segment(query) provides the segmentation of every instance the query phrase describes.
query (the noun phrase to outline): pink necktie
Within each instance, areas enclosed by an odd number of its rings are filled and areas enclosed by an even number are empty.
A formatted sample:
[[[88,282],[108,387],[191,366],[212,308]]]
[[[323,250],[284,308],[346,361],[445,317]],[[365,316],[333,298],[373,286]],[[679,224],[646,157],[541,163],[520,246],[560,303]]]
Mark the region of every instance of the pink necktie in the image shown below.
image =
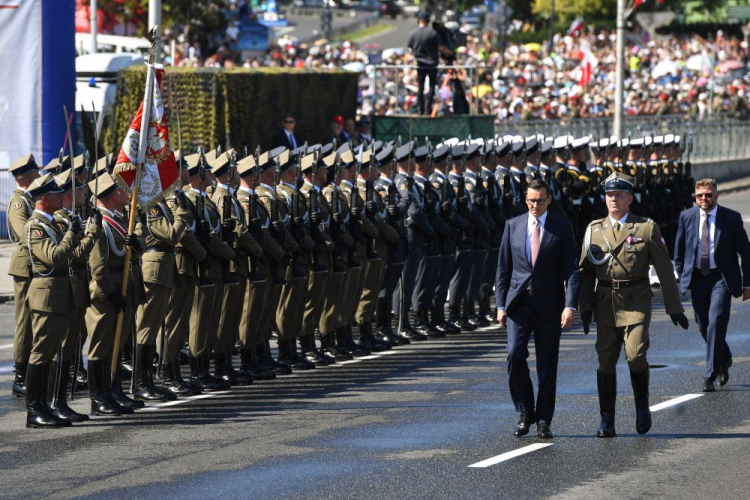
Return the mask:
[[[539,252],[540,242],[540,224],[538,219],[536,219],[534,228],[532,232],[531,239],[531,261],[532,267],[534,266]]]

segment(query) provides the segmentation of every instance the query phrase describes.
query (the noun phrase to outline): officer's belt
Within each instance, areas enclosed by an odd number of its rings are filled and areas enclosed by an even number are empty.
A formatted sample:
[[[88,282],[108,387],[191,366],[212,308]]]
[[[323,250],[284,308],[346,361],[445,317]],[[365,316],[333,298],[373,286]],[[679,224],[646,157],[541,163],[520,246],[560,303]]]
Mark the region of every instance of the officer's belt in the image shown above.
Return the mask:
[[[641,277],[630,280],[606,281],[598,280],[598,286],[608,288],[617,289],[634,287],[642,284],[648,282],[648,277]]]
[[[113,274],[116,273],[122,273],[124,266],[122,265],[113,265],[108,267],[109,272]]]
[[[86,270],[86,265],[84,264],[78,263],[80,264],[73,263],[75,264],[71,264],[70,269],[71,269],[75,271]]]
[[[174,254],[175,250],[175,247],[164,245],[154,245],[146,248],[144,253],[153,253],[157,252],[161,253]]]
[[[33,273],[33,278],[44,278],[65,277],[69,277],[69,271],[66,267],[66,269],[60,269],[54,270],[48,274],[46,273]]]

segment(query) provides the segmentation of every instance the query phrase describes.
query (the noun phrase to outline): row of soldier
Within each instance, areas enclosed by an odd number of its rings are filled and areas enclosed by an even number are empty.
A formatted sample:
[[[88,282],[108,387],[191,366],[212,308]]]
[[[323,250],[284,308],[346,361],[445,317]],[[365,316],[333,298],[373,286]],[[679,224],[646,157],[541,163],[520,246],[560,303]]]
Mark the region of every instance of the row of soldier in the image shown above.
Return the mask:
[[[12,261],[16,310],[14,395],[27,397],[27,426],[54,427],[88,419],[70,409],[66,401],[75,388],[82,346],[88,340],[88,379],[92,415],[130,414],[148,401],[162,401],[315,368],[432,337],[488,326],[495,319],[490,305],[500,243],[506,218],[525,212],[524,186],[536,177],[550,181],[554,206],[583,230],[591,219],[603,215],[598,183],[614,170],[636,174],[642,190],[677,189],[689,178],[689,166],[682,165],[678,136],[626,141],[531,137],[443,141],[439,146],[375,142],[354,150],[348,145],[328,144],[250,154],[216,150],[177,157],[181,187],[166,193],[163,201],[138,213],[135,232],[127,234],[129,194],[118,186],[110,155],[88,170],[85,156],[60,158],[40,171],[32,155],[16,160],[10,170],[19,185],[8,205],[9,230],[18,247]],[[120,312],[125,333],[116,347],[114,333]],[[132,370],[130,397],[123,390],[122,372]],[[190,377],[182,379],[180,358],[189,359]],[[274,358],[269,343],[276,334],[279,354]],[[133,355],[117,356],[116,370],[109,370],[113,355],[124,351]],[[126,298],[120,292],[124,275],[130,281]],[[126,245],[132,249],[130,264],[124,261]],[[233,367],[233,353],[239,350],[239,367]],[[72,168],[75,172],[77,196],[73,196]],[[588,167],[590,150],[597,159]],[[72,198],[80,205],[71,212]]]

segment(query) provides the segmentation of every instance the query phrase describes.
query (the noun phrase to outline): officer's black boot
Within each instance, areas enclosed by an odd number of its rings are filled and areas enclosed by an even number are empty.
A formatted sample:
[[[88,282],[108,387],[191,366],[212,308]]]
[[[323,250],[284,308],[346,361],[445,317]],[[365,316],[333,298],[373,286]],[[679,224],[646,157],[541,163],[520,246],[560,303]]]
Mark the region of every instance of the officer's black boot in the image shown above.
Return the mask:
[[[636,429],[639,434],[644,434],[648,432],[652,425],[651,413],[649,407],[649,371],[648,368],[645,372],[639,373],[630,372],[632,387],[633,387],[636,410]]]
[[[273,358],[270,345],[270,341],[266,341],[264,348],[267,361],[274,369],[278,375],[289,375],[293,372],[291,364],[285,361],[279,360],[278,361]]]
[[[432,327],[436,330],[444,334],[454,333],[448,326],[443,317],[440,308],[430,307],[427,312],[427,316]]]
[[[26,399],[27,414],[26,425],[27,428],[58,428],[62,425],[48,410],[44,400],[45,396],[44,388],[47,384],[47,380],[44,377],[45,373],[45,369],[44,365],[40,365],[28,364],[25,375],[26,387],[26,391],[25,395]]]
[[[321,366],[326,366],[330,363],[323,357],[320,354],[314,347],[314,337],[311,335],[307,335],[303,334],[299,339],[299,348],[300,356],[307,361],[314,364],[316,367]]]
[[[374,332],[372,329],[372,325],[370,321],[362,321],[359,325],[359,344],[369,350],[375,352],[380,352],[391,349],[395,342],[390,342],[389,338],[383,335],[379,332]]]
[[[373,337],[376,341],[382,341],[386,342],[392,346],[401,346],[410,344],[410,340],[404,337],[397,335],[391,328],[380,330],[373,330],[371,325],[368,322],[369,335]],[[360,324],[360,330],[362,327]]]
[[[114,394],[111,370],[111,360],[107,360],[103,361],[102,365],[103,379],[103,393],[108,402],[122,414],[134,414],[134,408],[120,404],[115,398]]]
[[[24,398],[26,395],[26,374],[28,363],[16,363],[15,368],[16,371],[12,388],[12,395],[17,398]]]
[[[600,428],[597,432],[597,437],[606,438],[615,436],[615,413],[616,391],[616,374],[607,374],[597,371],[597,384],[599,397],[601,420]]]
[[[257,362],[254,348],[244,348],[240,350],[240,373],[252,376],[253,379],[262,380],[268,380],[275,379],[275,372],[267,368],[263,367]]]
[[[70,367],[70,361],[62,361],[53,375],[56,380],[51,407],[53,415],[60,419],[69,421],[74,423],[88,421],[90,417],[76,412],[69,407],[67,403],[67,397]]]
[[[114,379],[111,385],[111,391],[115,401],[122,407],[130,408],[134,410],[137,409],[144,408],[145,404],[143,401],[135,400],[128,397],[123,390],[122,386],[123,380],[123,371],[119,365],[114,378]],[[121,357],[118,363],[122,363]]]
[[[442,323],[447,330],[447,334],[459,334],[461,331],[460,327],[459,327],[450,321],[446,319],[445,312],[445,304],[435,308],[435,314],[442,319]]]
[[[394,333],[391,324],[392,314],[390,301],[385,298],[378,298],[376,313],[376,330],[382,334],[386,335]]]
[[[411,341],[422,341],[427,340],[427,336],[416,330],[410,323],[408,311],[403,311],[398,319],[397,330],[396,334],[400,337],[408,339]]]
[[[334,331],[326,334],[321,334],[321,343],[324,353],[334,358],[334,360],[338,362],[343,361],[352,360],[353,356],[345,350],[341,349],[336,345]]]
[[[494,313],[491,304],[491,295],[487,294],[481,299],[480,306],[483,309],[484,317],[488,322],[488,323],[493,324],[496,320],[496,313]]]
[[[166,364],[162,364],[160,372],[161,372],[161,377],[163,388],[178,396],[189,396],[194,394],[193,390],[184,384],[179,376],[179,362],[173,363],[167,362]]]
[[[189,384],[194,387],[199,388],[201,391],[210,389],[205,385],[202,375],[202,363],[201,359],[193,356],[191,352],[189,360],[190,368],[190,373]]]
[[[234,369],[233,364],[233,356],[232,352],[228,352],[230,353],[226,353],[226,360],[225,369],[229,377],[229,380],[232,385],[240,386],[244,386],[251,385],[254,381],[251,374],[244,374]]]
[[[465,328],[462,328],[461,314],[460,305],[454,305],[448,304],[448,317],[446,321],[447,324],[455,329],[460,333]]]
[[[132,374],[133,370],[133,364],[134,358],[133,351],[133,347],[132,343],[128,340],[123,347],[122,352],[122,358],[121,362],[122,368],[126,373]]]
[[[481,328],[489,326],[491,324],[480,313],[479,316],[476,312],[476,301],[471,301],[467,303],[467,316],[468,322],[477,328]]]
[[[288,355],[292,365],[293,370],[310,370],[315,369],[316,366],[314,362],[308,361],[305,357],[301,356],[297,350],[296,340],[297,339],[293,338],[286,341],[287,343]]]
[[[337,345],[356,357],[368,356],[372,353],[369,350],[354,342],[351,329],[351,325],[339,328],[336,333],[336,337]]]
[[[473,331],[478,327],[471,319],[471,315],[473,315],[472,305],[473,304],[469,302],[465,302],[461,304],[460,320],[461,322],[460,328],[464,331]]]
[[[202,376],[209,390],[214,390],[221,391],[230,389],[231,385],[223,379],[212,376],[210,372],[210,367],[211,355],[207,353],[201,357],[202,369]]]
[[[53,367],[57,368],[57,362],[44,364],[44,379],[46,382],[43,388],[43,403],[47,412],[59,423],[61,427],[68,427],[72,426],[73,422],[59,417],[53,410],[50,405],[50,403],[54,395],[56,387],[55,384],[57,380],[57,375],[58,371],[52,369]]]
[[[89,390],[91,402],[91,415],[106,416],[120,416],[121,412],[114,406],[110,402],[105,396],[104,391],[104,382],[103,365],[104,361],[100,360],[94,360],[88,359],[88,368]]]
[[[83,391],[88,389],[88,374],[86,369],[83,363],[83,353],[79,354],[77,366],[71,366],[71,377],[74,377],[76,380],[76,392]]]
[[[152,364],[151,351],[150,346],[145,344],[138,344],[135,346],[134,367],[134,380],[132,393],[134,398],[143,401],[155,401],[166,402],[168,397],[155,389],[149,375]]]

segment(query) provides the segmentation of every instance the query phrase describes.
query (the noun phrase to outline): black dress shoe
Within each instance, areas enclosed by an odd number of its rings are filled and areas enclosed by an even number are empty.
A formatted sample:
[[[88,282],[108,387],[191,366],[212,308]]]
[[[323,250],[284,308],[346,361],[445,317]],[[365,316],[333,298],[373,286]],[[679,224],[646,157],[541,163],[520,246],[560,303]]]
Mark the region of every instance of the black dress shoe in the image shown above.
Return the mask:
[[[550,439],[554,437],[550,429],[550,425],[543,421],[539,421],[537,424],[537,437],[544,439]]]
[[[719,386],[723,386],[727,384],[729,377],[728,371],[732,364],[732,359],[730,359],[721,365],[717,379]]]
[[[705,378],[704,381],[702,389],[703,392],[715,392],[716,390],[716,386],[715,381],[714,381],[709,378]]]
[[[615,415],[614,411],[601,411],[601,420],[600,427],[597,432],[597,437],[602,438],[610,438],[616,436],[615,427]]]
[[[520,437],[526,435],[530,430],[531,424],[536,423],[536,415],[532,412],[525,412],[521,413],[516,429],[513,436]]]

